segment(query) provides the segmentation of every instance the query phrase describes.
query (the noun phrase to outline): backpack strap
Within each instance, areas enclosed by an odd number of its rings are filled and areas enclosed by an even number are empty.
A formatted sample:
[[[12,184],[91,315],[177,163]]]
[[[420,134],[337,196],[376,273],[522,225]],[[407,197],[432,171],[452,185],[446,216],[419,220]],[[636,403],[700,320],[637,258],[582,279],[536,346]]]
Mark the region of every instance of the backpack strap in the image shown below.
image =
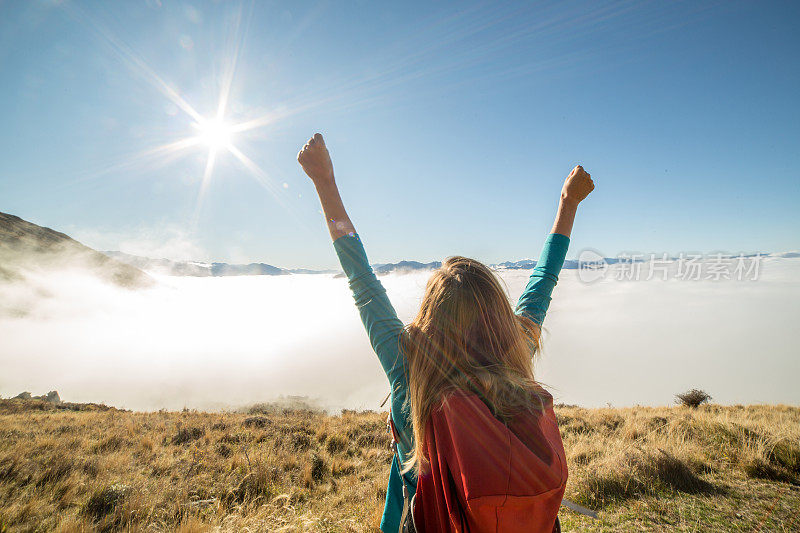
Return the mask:
[[[408,531],[406,523],[409,517],[409,512],[412,507],[409,497],[409,492],[404,475],[399,471],[401,463],[399,451],[399,434],[392,419],[390,411],[387,417],[387,426],[389,427],[392,437],[392,442],[391,446],[398,465],[398,471],[400,475],[402,486],[403,502],[403,506],[398,533],[403,533],[404,531]]]
[[[563,497],[561,505],[574,511],[578,513],[595,519],[598,517],[596,512],[592,510],[575,503]]]

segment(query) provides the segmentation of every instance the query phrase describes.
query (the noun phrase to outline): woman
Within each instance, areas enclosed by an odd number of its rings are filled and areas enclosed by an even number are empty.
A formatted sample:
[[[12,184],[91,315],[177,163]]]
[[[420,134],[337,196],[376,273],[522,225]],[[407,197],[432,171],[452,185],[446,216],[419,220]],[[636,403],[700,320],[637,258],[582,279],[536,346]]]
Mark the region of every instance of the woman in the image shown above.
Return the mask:
[[[539,334],[567,249],[577,206],[594,188],[590,175],[577,165],[564,182],[555,223],[535,269],[514,311],[494,273],[480,262],[462,257],[450,257],[430,277],[417,318],[405,329],[369,264],[360,239],[345,210],[335,182],[332,163],[322,136],[317,132],[298,153],[298,161],[316,187],[336,253],[347,278],[367,334],[391,385],[391,419],[396,433],[397,453],[392,461],[381,531],[397,532],[407,512],[408,497],[413,496],[419,484],[421,498],[417,498],[413,516],[424,521],[420,528],[429,531],[509,531],[519,527],[531,531],[552,531],[566,480],[566,464],[549,394],[534,381],[532,359],[539,346]],[[519,493],[510,490],[513,479],[534,499],[519,499]]]

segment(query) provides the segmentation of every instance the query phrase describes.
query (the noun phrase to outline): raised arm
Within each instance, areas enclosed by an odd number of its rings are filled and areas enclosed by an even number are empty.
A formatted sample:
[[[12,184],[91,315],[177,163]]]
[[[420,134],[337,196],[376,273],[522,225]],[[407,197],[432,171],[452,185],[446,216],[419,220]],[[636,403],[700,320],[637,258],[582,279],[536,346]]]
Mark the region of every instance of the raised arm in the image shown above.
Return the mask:
[[[384,288],[370,267],[363,245],[344,207],[334,177],[333,166],[322,135],[317,132],[298,153],[298,161],[314,184],[318,194],[335,250],[348,281],[357,307],[371,343],[393,388],[404,376],[404,367],[398,343],[404,328],[387,296]],[[403,394],[392,400],[400,404],[405,399]]]
[[[562,189],[557,214],[551,233],[547,238],[535,268],[517,304],[516,313],[527,317],[540,325],[542,324],[550,304],[552,291],[555,286],[567,252],[570,236],[578,206],[594,188],[591,176],[580,166],[576,166],[567,177]]]
[[[298,154],[298,161],[315,186],[322,206],[329,232],[333,241],[342,236],[355,233],[355,229],[345,209],[335,182],[332,162],[323,138],[321,134],[316,133],[304,146]]]

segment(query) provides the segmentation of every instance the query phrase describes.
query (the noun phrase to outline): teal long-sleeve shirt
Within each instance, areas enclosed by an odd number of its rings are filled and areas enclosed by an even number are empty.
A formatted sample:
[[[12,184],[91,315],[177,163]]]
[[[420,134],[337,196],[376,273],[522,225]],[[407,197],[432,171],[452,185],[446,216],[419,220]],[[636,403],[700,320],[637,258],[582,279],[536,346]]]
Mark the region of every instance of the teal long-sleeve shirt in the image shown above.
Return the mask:
[[[408,387],[408,369],[400,349],[400,339],[404,329],[383,287],[370,266],[361,239],[356,232],[339,237],[332,242],[348,282],[371,344],[390,383],[391,397],[391,416],[400,435],[399,452],[403,462],[410,453],[413,437],[410,416],[406,402]],[[515,308],[515,314],[526,316],[539,324],[543,322],[568,249],[569,238],[561,234],[553,233],[547,237],[539,259]],[[403,506],[402,483],[407,485],[411,497],[415,492],[416,480],[411,474],[401,475],[396,456],[392,461],[381,527],[382,532],[391,533],[398,531]]]

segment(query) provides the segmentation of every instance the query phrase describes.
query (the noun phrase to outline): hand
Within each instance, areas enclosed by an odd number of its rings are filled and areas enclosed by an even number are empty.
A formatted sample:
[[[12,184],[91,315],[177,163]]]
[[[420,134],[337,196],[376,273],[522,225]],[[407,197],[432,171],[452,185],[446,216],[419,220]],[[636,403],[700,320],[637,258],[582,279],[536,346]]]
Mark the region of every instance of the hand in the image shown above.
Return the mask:
[[[321,133],[316,133],[303,147],[298,154],[297,159],[305,172],[316,185],[323,183],[333,182],[334,178],[333,165],[328,151]]]
[[[582,166],[577,165],[570,173],[566,179],[562,189],[561,196],[562,201],[576,206],[588,196],[594,189],[594,184],[589,173],[584,170]]]

